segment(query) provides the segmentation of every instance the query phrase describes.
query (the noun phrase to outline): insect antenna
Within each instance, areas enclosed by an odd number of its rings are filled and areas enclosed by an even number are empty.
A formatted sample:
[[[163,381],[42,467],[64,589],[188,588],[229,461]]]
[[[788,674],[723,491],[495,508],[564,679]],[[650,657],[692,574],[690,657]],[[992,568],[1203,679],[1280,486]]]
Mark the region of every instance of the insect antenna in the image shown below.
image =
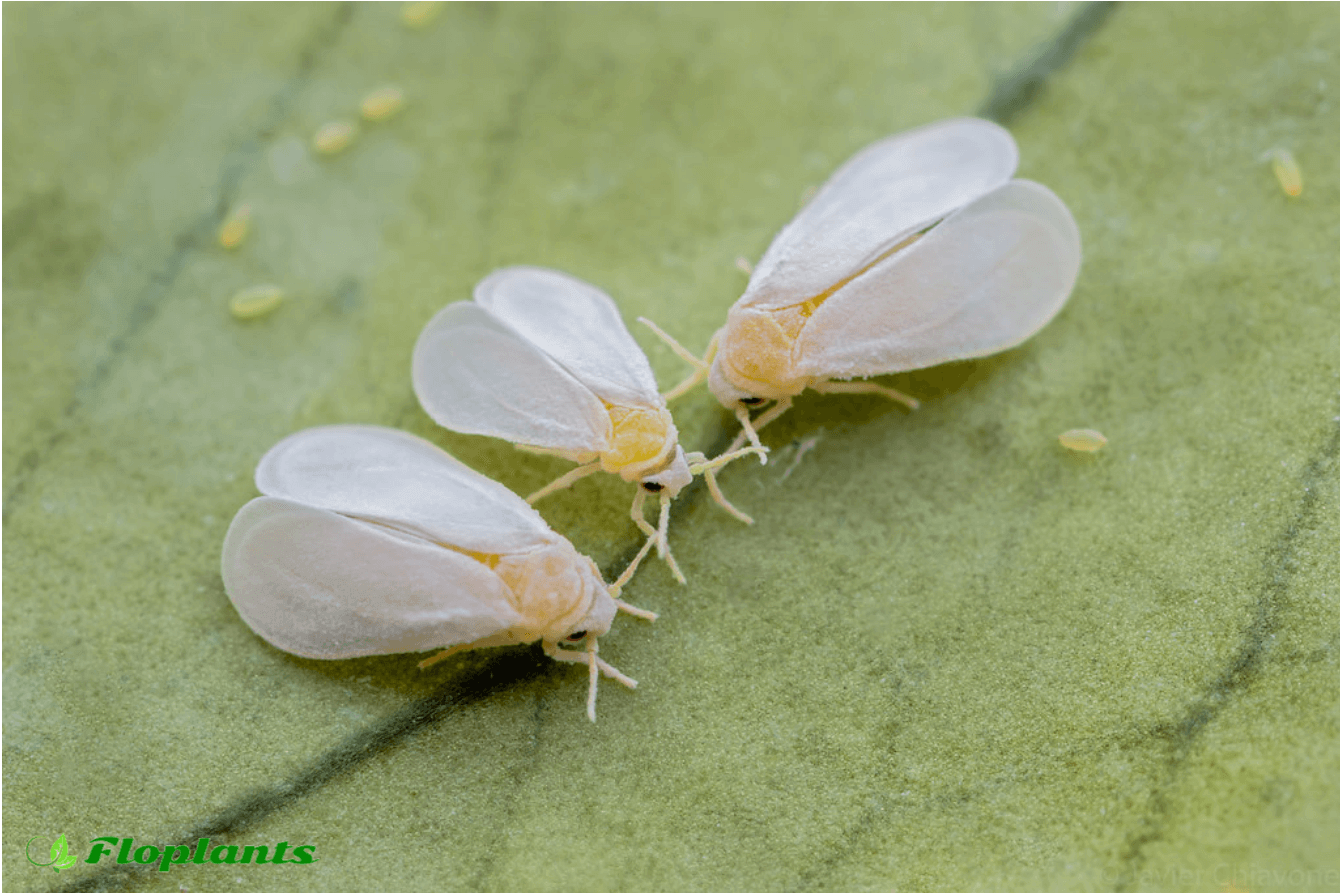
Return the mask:
[[[685,393],[707,378],[712,360],[716,352],[719,336],[714,335],[703,358],[698,358],[686,349],[675,339],[646,317],[639,317],[638,321],[647,327],[675,352],[682,359],[694,367],[694,372],[671,390],[662,395],[663,399],[668,401]]]

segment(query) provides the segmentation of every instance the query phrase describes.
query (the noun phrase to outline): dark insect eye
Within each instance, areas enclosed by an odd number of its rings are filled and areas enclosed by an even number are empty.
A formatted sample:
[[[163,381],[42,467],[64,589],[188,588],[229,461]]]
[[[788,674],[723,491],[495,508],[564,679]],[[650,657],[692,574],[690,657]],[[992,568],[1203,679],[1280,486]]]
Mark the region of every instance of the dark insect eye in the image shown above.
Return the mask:
[[[567,640],[571,642],[577,642],[585,639],[587,635],[587,631],[579,631],[568,636]]]
[[[764,402],[764,399],[759,397],[747,397],[745,398],[741,398],[739,402],[744,405],[749,406],[755,406]]]
[[[655,482],[643,482],[642,486],[647,492],[656,493],[661,491],[665,488],[661,483]]]

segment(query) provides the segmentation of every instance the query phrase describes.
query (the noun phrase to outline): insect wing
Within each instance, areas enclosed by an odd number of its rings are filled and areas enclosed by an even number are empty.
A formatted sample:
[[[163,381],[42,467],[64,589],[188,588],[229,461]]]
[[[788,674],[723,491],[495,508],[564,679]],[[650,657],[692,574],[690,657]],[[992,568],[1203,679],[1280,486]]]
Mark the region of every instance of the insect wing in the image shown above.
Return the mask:
[[[951,360],[992,354],[1020,343],[1044,326],[1062,308],[1074,285],[1081,259],[1080,234],[1068,209],[1048,188],[1030,181],[1014,180],[955,213],[917,241],[850,282],[819,306],[797,339],[796,349],[800,371],[816,377],[851,378],[922,368]]]
[[[474,301],[556,361],[600,398],[613,404],[656,409],[664,406],[647,358],[626,327],[612,299],[595,286],[557,271],[533,267],[510,267],[492,273],[475,287]]]
[[[509,603],[503,582],[480,562],[426,541],[328,511],[273,497],[258,497],[244,506],[231,523],[223,547],[222,574],[228,595],[247,624],[268,642],[286,651],[309,658],[335,659],[426,650],[479,640],[509,628],[520,619]]]
[[[510,490],[474,471],[427,441],[397,430],[373,426],[339,425],[306,429],[281,440],[262,459],[256,470],[256,485],[262,493],[370,521],[439,543],[488,554],[516,553],[557,538],[538,513]]]
[[[739,303],[759,307],[785,307],[824,293],[860,271],[895,245],[939,219],[1009,181],[1016,167],[1019,153],[1011,135],[999,125],[980,119],[962,118],[940,122],[882,140],[860,151],[837,171],[798,215],[778,234],[757,266]]]
[[[549,357],[473,302],[458,302],[443,309],[426,326],[415,345],[412,368],[413,387],[423,408],[437,423],[455,431],[498,437],[519,444],[578,452],[602,451],[609,443],[610,419],[598,397]]]

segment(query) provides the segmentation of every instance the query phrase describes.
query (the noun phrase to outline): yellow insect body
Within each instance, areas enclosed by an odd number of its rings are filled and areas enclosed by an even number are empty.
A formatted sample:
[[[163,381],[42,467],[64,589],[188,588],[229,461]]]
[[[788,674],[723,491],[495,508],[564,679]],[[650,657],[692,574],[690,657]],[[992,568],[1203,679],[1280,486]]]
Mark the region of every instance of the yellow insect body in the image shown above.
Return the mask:
[[[678,435],[669,412],[664,408],[639,408],[605,404],[610,417],[612,432],[609,449],[599,455],[602,470],[620,475],[624,480],[632,482],[664,471],[673,459],[674,450],[678,443]]]
[[[822,299],[812,299],[801,304],[775,309],[751,309],[728,316],[728,322],[719,340],[730,343],[732,351],[721,353],[721,374],[740,391],[767,399],[778,400],[799,394],[814,382],[813,378],[798,372],[794,360],[794,345],[803,328]]]

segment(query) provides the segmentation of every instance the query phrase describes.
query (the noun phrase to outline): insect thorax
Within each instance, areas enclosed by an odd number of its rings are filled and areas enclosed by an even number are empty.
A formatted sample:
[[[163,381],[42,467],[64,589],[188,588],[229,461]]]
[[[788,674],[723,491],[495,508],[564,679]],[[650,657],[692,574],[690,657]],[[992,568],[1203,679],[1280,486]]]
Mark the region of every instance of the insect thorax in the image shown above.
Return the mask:
[[[793,349],[796,340],[814,310],[815,303],[808,301],[800,304],[775,309],[747,308],[730,312],[717,358],[724,376],[731,385],[748,395],[772,399],[798,394],[808,385],[808,377],[796,372]]]
[[[611,420],[612,431],[610,448],[600,454],[602,470],[618,474],[631,481],[655,472],[662,466],[675,446],[677,437],[669,411],[664,408],[654,409],[625,407],[606,403],[606,408]]]
[[[551,542],[525,553],[499,556],[493,569],[507,586],[512,606],[523,618],[513,629],[520,641],[529,642],[541,638],[555,643],[577,629],[588,616],[598,592],[604,593],[604,587],[593,564],[566,542]],[[590,631],[597,634],[604,633],[610,626],[607,618],[603,629]]]

